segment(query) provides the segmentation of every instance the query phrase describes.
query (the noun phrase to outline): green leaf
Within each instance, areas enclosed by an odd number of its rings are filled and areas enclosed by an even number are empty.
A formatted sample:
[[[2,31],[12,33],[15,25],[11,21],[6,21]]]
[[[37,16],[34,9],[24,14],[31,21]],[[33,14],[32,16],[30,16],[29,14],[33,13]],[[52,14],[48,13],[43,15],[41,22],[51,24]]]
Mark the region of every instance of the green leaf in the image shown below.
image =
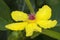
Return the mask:
[[[7,20],[7,21],[11,21],[10,14],[10,9],[3,0],[0,0],[0,17],[1,17]]]
[[[0,30],[6,30],[5,27],[5,25],[11,22],[12,22],[10,16],[10,9],[9,8],[3,0],[0,0]]]
[[[43,30],[42,34],[44,34],[50,37],[55,38],[60,40],[60,33],[55,31],[49,30]],[[41,33],[36,32],[38,33],[33,33],[35,34],[31,36],[32,39],[39,35]]]
[[[55,38],[59,40],[60,40],[60,33],[50,30],[44,30],[42,33],[53,38]]]
[[[8,24],[8,23],[9,22],[4,19],[0,17],[0,30],[6,30],[5,25]]]

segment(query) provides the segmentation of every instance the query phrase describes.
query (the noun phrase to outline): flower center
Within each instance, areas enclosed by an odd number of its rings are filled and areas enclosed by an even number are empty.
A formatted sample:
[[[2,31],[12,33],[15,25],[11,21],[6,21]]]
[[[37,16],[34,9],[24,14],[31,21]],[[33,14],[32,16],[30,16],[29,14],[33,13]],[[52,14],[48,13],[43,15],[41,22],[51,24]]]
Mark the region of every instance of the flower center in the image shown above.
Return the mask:
[[[34,14],[30,14],[28,15],[30,20],[34,20],[35,19],[35,15]]]

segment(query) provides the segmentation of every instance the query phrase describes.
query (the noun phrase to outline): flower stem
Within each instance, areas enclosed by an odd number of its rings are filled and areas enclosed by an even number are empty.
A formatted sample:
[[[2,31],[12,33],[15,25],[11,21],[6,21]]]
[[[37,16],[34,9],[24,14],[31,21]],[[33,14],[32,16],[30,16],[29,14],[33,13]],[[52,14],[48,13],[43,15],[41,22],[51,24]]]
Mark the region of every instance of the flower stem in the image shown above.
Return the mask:
[[[55,38],[59,40],[60,40],[60,33],[50,30],[44,30],[42,33],[49,36],[53,38]]]
[[[25,0],[25,2],[27,5],[27,6],[32,14],[34,13],[34,10],[30,2],[30,0]]]
[[[57,31],[47,30],[43,30],[42,34],[44,34],[50,37],[60,40],[60,33],[56,32]],[[31,37],[32,39],[41,34],[39,33]]]

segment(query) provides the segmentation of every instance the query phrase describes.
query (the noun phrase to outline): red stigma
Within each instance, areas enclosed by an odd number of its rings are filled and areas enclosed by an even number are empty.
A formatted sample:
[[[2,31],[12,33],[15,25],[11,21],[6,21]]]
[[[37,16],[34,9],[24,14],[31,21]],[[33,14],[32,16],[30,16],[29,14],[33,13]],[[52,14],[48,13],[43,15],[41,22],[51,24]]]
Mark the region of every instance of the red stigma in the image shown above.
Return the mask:
[[[34,14],[30,14],[28,15],[30,20],[34,20],[35,19],[35,15]]]

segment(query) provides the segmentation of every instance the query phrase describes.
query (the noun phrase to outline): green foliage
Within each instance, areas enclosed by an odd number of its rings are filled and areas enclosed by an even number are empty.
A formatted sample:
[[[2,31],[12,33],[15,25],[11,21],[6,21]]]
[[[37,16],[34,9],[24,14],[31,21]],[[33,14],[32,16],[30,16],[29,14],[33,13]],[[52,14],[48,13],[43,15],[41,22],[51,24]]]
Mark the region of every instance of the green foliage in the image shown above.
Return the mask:
[[[60,33],[50,30],[44,30],[42,33],[49,36],[57,39],[60,40]]]
[[[25,38],[22,33],[21,31],[12,31],[8,38],[6,39],[9,40],[25,40]]]
[[[7,6],[3,0],[0,0],[0,30],[6,30],[5,27],[5,25],[9,23],[10,22],[11,22],[10,14],[10,10],[8,6]]]
[[[3,0],[0,0],[0,17],[1,17],[6,20],[9,21],[11,20],[10,15],[10,9],[9,8]]]
[[[8,40],[18,40],[19,35],[18,37],[19,33],[15,31],[11,33],[7,39]]]
[[[0,30],[6,30],[5,27],[6,23],[7,25],[8,23],[9,22],[0,17]]]
[[[13,2],[12,2],[12,0],[11,1],[12,3],[9,2],[11,0],[7,0],[8,3],[11,4],[8,8],[7,4],[4,2],[4,0],[0,0],[0,30],[6,30],[5,25],[8,24],[12,22],[10,15],[11,15],[11,12],[10,11],[11,11],[11,9],[9,8],[11,6],[12,10],[15,10],[13,8],[17,8],[15,9],[16,10],[17,9],[17,10],[22,10],[22,11],[27,12],[28,11],[29,14],[29,11],[33,13],[35,11],[36,12],[38,8],[41,8],[43,5],[49,5],[52,8],[52,13],[53,14],[51,19],[56,19],[58,22],[57,26],[56,27],[49,30],[46,30],[41,33],[60,40],[60,0],[24,0],[22,1],[22,0],[13,0]],[[12,34],[10,35],[8,40],[10,40],[11,39],[11,40],[17,40],[18,39],[18,33],[17,32],[12,32]],[[34,38],[39,35],[40,33],[37,33],[37,32],[33,34],[33,36],[31,38]],[[16,7],[13,6],[12,3],[14,2],[15,4],[14,4]],[[13,39],[13,37],[15,37],[15,39]],[[19,34],[21,36],[22,33],[21,34]],[[23,3],[26,2],[26,3]],[[25,1],[23,2],[23,1]],[[30,3],[30,2],[32,2]],[[50,30],[52,30],[50,31]],[[12,5],[12,6],[11,5]],[[27,5],[27,6],[26,5]],[[11,38],[12,38],[12,39]]]

